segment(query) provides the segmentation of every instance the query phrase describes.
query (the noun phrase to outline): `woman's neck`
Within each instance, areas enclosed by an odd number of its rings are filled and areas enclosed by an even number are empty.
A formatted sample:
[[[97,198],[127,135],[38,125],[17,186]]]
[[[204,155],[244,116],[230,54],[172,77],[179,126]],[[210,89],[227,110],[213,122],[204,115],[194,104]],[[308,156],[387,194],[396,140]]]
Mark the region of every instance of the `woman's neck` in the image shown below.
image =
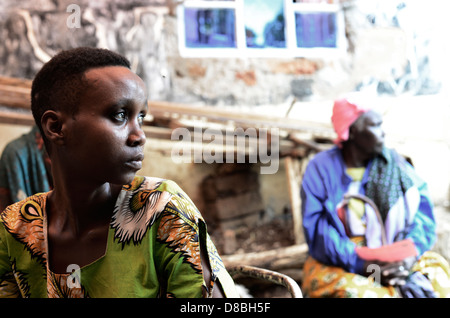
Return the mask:
[[[353,168],[366,167],[368,163],[371,158],[365,154],[363,153],[356,147],[351,143],[347,143],[343,145],[342,150],[343,157],[345,165],[349,168]]]
[[[87,182],[77,182],[76,180],[68,178],[54,178],[54,189],[49,196],[47,206],[47,211],[49,224],[54,230],[61,231],[69,231],[75,236],[80,235],[99,224],[110,221],[113,209],[119,193],[122,187],[118,185],[113,185],[109,183],[105,183],[97,185],[88,184]]]

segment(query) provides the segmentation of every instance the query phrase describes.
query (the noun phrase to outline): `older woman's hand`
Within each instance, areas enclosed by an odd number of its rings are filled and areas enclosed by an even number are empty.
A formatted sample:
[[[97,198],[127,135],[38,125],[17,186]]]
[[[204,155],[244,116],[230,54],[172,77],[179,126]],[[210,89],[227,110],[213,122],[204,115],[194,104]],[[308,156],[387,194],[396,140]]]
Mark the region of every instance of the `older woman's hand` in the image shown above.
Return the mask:
[[[385,286],[399,286],[404,285],[410,273],[410,268],[409,264],[404,261],[394,262],[385,262],[379,261],[373,260],[375,261],[367,261],[365,264],[364,276],[368,277],[372,277],[382,285]]]

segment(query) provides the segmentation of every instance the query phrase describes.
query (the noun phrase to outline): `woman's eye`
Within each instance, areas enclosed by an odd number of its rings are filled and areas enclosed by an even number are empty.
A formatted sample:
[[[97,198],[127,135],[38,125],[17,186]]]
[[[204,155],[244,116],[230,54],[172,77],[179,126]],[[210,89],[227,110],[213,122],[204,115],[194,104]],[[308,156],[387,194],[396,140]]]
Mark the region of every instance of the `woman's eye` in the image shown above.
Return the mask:
[[[119,113],[115,113],[113,116],[114,119],[118,121],[124,121],[126,118],[126,113],[124,112],[117,112]]]
[[[139,125],[142,125],[144,121],[146,115],[144,114],[140,114],[138,118]]]

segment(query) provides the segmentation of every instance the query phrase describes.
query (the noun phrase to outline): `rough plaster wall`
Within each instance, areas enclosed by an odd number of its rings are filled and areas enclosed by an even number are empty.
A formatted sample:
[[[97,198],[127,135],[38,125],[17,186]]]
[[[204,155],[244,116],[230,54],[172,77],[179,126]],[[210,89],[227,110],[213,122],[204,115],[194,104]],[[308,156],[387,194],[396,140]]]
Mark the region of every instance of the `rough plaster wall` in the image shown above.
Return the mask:
[[[172,101],[203,103],[209,105],[254,105],[283,103],[290,97],[294,95],[300,100],[308,99],[312,95],[311,86],[313,79],[313,75],[319,67],[320,61],[309,60],[301,58],[295,59],[273,58],[269,59],[265,58],[182,58],[178,52],[177,35],[170,30],[176,30],[177,19],[167,16],[166,21],[167,38],[165,44],[171,84],[171,93],[169,97]]]
[[[149,94],[154,99],[162,99],[166,97],[169,86],[167,79],[161,75],[161,70],[167,68],[164,50],[164,15],[168,14],[168,9],[165,5],[165,0],[127,1],[97,1],[45,0],[35,1],[27,0],[18,2],[13,0],[3,0],[1,4],[0,21],[0,74],[8,76],[32,79],[46,60],[61,50],[81,46],[105,47],[116,51],[124,55],[131,61],[133,69],[143,78],[147,85]],[[69,27],[68,20],[74,12],[66,9],[72,4],[77,4],[80,9],[80,27]]]

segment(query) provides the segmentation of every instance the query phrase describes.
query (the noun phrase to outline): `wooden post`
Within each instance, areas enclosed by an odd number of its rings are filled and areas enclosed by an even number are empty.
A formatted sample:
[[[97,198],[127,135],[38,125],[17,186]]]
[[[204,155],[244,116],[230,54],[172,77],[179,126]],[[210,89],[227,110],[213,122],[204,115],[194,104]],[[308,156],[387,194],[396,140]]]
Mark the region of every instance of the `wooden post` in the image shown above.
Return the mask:
[[[300,180],[299,176],[300,172],[300,168],[298,162],[288,155],[285,159],[285,166],[289,192],[293,221],[295,244],[300,244],[304,243],[304,236],[302,227],[301,212],[300,184]]]

